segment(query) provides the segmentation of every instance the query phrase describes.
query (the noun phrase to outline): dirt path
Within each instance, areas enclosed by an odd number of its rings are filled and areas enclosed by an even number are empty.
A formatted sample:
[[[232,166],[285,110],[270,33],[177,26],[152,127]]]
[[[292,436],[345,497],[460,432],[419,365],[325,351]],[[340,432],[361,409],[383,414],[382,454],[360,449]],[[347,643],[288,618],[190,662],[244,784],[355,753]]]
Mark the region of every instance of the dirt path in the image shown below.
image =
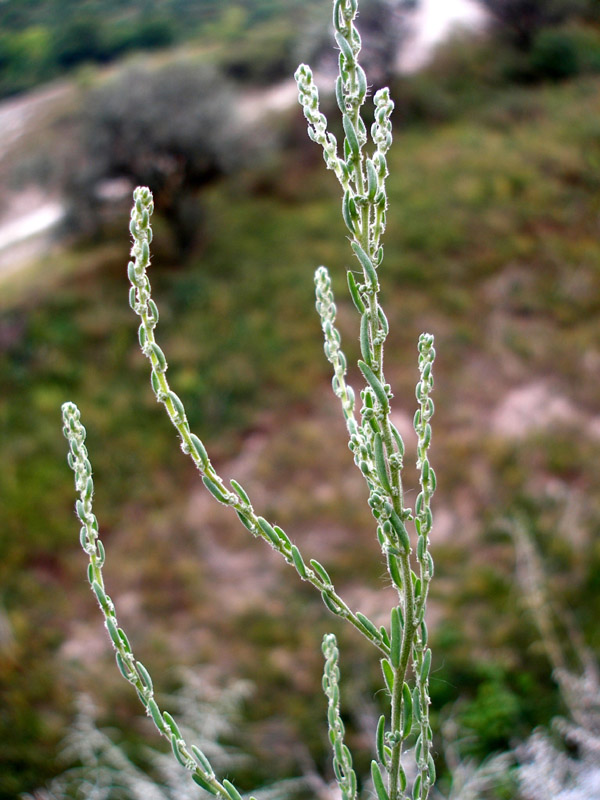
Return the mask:
[[[0,102],[0,185],[3,195],[2,209],[0,215],[0,278],[5,277],[42,254],[48,245],[50,233],[64,216],[64,208],[60,198],[52,197],[41,187],[30,186],[15,190],[11,185],[12,160],[24,137],[42,128],[43,120],[65,101],[72,93],[73,89],[69,83],[61,82],[30,92],[25,95]]]

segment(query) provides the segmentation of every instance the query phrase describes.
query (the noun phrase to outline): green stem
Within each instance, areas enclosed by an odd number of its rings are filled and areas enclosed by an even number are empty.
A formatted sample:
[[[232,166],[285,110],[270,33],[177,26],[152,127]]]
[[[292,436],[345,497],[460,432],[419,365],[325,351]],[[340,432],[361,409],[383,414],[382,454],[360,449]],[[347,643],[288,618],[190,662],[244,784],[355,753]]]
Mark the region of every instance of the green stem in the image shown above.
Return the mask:
[[[404,626],[399,665],[394,674],[394,684],[391,702],[391,724],[392,734],[398,737],[397,741],[393,743],[388,787],[390,800],[399,800],[399,776],[401,763],[402,743],[400,737],[403,700],[403,685],[406,679],[410,656],[415,633],[413,610],[414,597],[409,555],[400,556],[403,584]]]

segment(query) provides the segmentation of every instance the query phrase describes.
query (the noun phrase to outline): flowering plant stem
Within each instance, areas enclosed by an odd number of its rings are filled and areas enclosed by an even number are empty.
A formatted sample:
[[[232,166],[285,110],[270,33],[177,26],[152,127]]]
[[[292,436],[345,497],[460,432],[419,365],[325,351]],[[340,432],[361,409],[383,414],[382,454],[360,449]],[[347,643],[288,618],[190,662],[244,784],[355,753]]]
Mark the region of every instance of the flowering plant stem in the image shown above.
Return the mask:
[[[351,298],[360,316],[360,370],[365,382],[360,394],[362,405],[356,414],[356,394],[346,379],[347,365],[336,324],[336,308],[328,269],[320,266],[315,275],[316,303],[324,336],[324,351],[333,368],[333,390],[340,400],[354,459],[366,482],[378,538],[399,603],[391,609],[390,625],[379,628],[361,612],[351,610],[336,590],[326,569],[316,559],[307,560],[282,528],[257,515],[244,488],[233,478],[228,486],[215,469],[201,440],[190,429],[183,403],[167,382],[167,360],[154,335],[159,317],[147,273],[150,261],[152,193],[142,186],[135,190],[130,226],[133,244],[128,270],[131,307],[140,318],[139,343],[151,366],[151,385],[158,401],[163,404],[180,438],[182,450],[192,458],[210,495],[218,502],[233,509],[243,526],[254,536],[264,539],[303,579],[317,588],[330,612],[348,621],[379,650],[384,678],[391,700],[389,729],[384,715],[379,721],[372,781],[379,800],[406,800],[410,789],[414,800],[426,800],[435,780],[429,712],[428,681],[431,659],[424,616],[433,567],[428,541],[432,525],[431,499],[437,482],[427,454],[431,444],[433,337],[423,333],[419,340],[419,381],[416,392],[418,407],[414,419],[420,487],[414,510],[405,505],[402,478],[404,443],[391,418],[392,391],[384,376],[384,346],[390,327],[379,301],[379,269],[384,258],[381,239],[385,229],[387,208],[387,154],[392,143],[390,116],[394,107],[387,88],[374,95],[375,119],[370,131],[374,149],[370,157],[364,152],[369,137],[360,112],[367,95],[367,78],[358,61],[362,41],[354,24],[359,0],[335,0],[333,17],[336,41],[340,51],[336,95],[344,130],[343,154],[319,109],[319,95],[309,66],[301,65],[296,73],[300,102],[307,120],[309,137],[322,146],[325,162],[337,177],[343,190],[342,215],[351,235],[351,247],[359,268],[347,274]],[[200,786],[225,800],[240,800],[239,793],[228,780],[219,781],[203,753],[182,739],[174,719],[159,710],[153,695],[152,682],[146,668],[134,658],[128,639],[118,626],[113,603],[105,592],[102,574],[104,553],[92,507],[93,483],[79,411],[73,403],[63,405],[64,430],[70,445],[69,462],[74,471],[78,493],[77,512],[82,524],[81,543],[90,560],[88,577],[103,614],[122,674],[133,685],[159,731],[171,741],[175,755]],[[323,644],[325,658],[324,689],[328,699],[328,716],[336,779],[344,800],[355,800],[357,787],[350,751],[343,742],[343,727],[339,713],[339,655],[334,635],[328,633]],[[408,744],[414,743],[416,777],[409,788],[402,758]],[[413,544],[407,527],[414,528]]]

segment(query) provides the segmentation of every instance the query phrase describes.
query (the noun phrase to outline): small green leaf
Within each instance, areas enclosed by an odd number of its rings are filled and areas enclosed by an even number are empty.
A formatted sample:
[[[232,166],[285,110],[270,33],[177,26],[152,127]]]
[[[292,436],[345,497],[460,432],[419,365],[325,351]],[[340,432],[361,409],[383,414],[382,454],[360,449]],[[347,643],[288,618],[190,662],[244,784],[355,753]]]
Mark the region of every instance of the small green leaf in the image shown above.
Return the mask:
[[[246,505],[250,506],[250,499],[244,490],[244,487],[240,485],[237,481],[232,478],[229,482],[233,487],[234,490],[241,500],[243,500]]]
[[[412,793],[413,795],[413,799],[416,800],[419,798],[421,787],[422,780],[422,776],[420,773],[415,780]]]
[[[388,633],[385,627],[386,626],[381,625],[379,630],[381,638],[385,646],[389,648],[390,645],[390,641]]]
[[[354,55],[351,48],[350,44],[344,36],[340,33],[336,32],[335,37],[337,43],[342,53],[347,61],[351,63],[354,61]]]
[[[350,232],[354,234],[356,231],[356,224],[358,221],[358,216],[356,204],[350,192],[351,191],[346,191],[343,198],[342,207],[342,213],[344,221]]]
[[[348,114],[343,114],[342,120],[344,132],[352,155],[357,158],[360,152],[360,147],[357,132]]]
[[[378,179],[376,170],[371,159],[367,159],[366,163],[367,171],[367,178],[368,188],[367,195],[370,202],[373,201],[378,188]]]
[[[356,612],[356,617],[369,632],[379,640],[379,632],[375,625],[363,614],[360,612]]]
[[[341,76],[338,76],[336,80],[335,89],[336,98],[339,110],[343,113],[345,112],[345,101],[343,91],[343,82]]]
[[[331,578],[323,566],[315,559],[310,559],[310,565],[319,576],[323,582],[329,586],[333,585],[332,584]]]
[[[307,579],[306,567],[300,552],[296,546],[292,544],[291,552],[294,563],[298,573],[303,579]]]
[[[410,551],[410,541],[408,533],[403,522],[394,510],[390,516],[390,522],[402,548],[407,555]]]
[[[427,761],[428,765],[429,775],[429,779],[430,785],[435,784],[436,778],[436,770],[434,761],[431,753],[428,753]]]
[[[131,653],[131,647],[128,638],[123,629],[119,627],[117,631],[121,644],[127,653]]]
[[[370,366],[363,361],[358,360],[358,365],[365,379],[371,387],[381,406],[384,413],[389,413],[389,398],[381,383],[374,373]]]
[[[151,343],[150,346],[151,351],[154,358],[152,359],[153,363],[154,370],[158,372],[163,373],[167,370],[167,365],[166,358],[163,352],[159,346],[155,343]]]
[[[407,784],[407,779],[406,774],[401,765],[399,768],[399,781],[400,789],[403,793],[405,791]]]
[[[213,795],[217,795],[218,793],[217,789],[210,784],[205,778],[196,772],[191,774],[192,780],[198,785]]]
[[[434,564],[432,555],[428,552],[426,555],[426,559],[428,567],[428,571],[431,578],[434,574]]]
[[[377,274],[375,268],[370,258],[361,246],[356,242],[352,242],[351,246],[360,263],[364,270],[367,277],[375,289],[378,285]]]
[[[374,437],[374,458],[377,474],[380,482],[383,489],[388,495],[392,495],[392,488],[390,483],[386,465],[386,460],[383,442],[381,435],[378,432]]]
[[[116,655],[116,662],[119,670],[122,675],[126,680],[130,681],[131,677],[131,672],[127,668],[123,659],[120,653],[116,651],[115,657]]]
[[[154,722],[157,728],[160,732],[164,732],[165,724],[157,704],[153,698],[149,698],[147,707]]]
[[[381,659],[381,665],[384,678],[387,687],[390,694],[393,694],[394,680],[394,672],[390,661],[386,658]]]
[[[283,529],[279,525],[272,526],[280,540],[288,548],[286,549],[291,549],[292,543],[288,536]]]
[[[181,733],[177,724],[173,718],[166,710],[163,714],[163,718],[173,733],[178,739],[182,739]]]
[[[398,449],[398,453],[402,456],[404,455],[405,449],[403,441],[401,436],[396,427],[392,423],[390,426],[392,434],[395,440]]]
[[[413,708],[413,716],[416,723],[419,723],[421,720],[421,712],[420,697],[418,687],[415,687],[412,694]]]
[[[352,300],[358,312],[362,315],[365,311],[365,307],[359,292],[354,275],[351,271],[347,271],[347,277],[348,285]]]
[[[382,308],[379,305],[378,310],[378,317],[380,322],[381,328],[386,338],[389,332],[389,324],[386,316]]]
[[[135,266],[136,266],[134,262],[130,261],[128,264],[127,270],[128,278],[131,283],[134,287],[138,287],[140,284],[140,280],[137,275]]]
[[[378,763],[374,759],[371,763],[371,772],[373,783],[378,799],[379,800],[390,800],[386,789],[384,783]]]
[[[333,601],[325,591],[321,591],[321,595],[324,603],[331,612],[339,616],[340,612],[340,608]]]
[[[206,475],[202,477],[203,483],[207,489],[220,503],[228,505],[228,498],[222,491],[219,486],[215,483]]]
[[[153,692],[153,683],[150,675],[145,667],[141,662],[137,661],[136,663],[136,667],[142,681],[147,691],[151,693]]]
[[[151,375],[151,384],[154,392],[157,396],[162,393],[162,389],[160,383],[159,374],[152,368]]]
[[[402,724],[402,738],[406,738],[411,732],[413,722],[412,703],[412,697],[410,689],[407,683],[403,683],[403,688]]]
[[[212,776],[214,773],[211,765],[208,759],[202,751],[195,745],[191,745],[192,752],[200,764],[202,768],[208,775]]]
[[[281,546],[280,545],[280,540],[274,528],[270,524],[267,520],[262,517],[258,517],[257,520],[259,526],[268,539],[277,547]]]
[[[358,87],[358,96],[359,102],[363,101],[366,95],[367,89],[367,81],[366,74],[363,68],[357,62],[356,69],[356,75]]]
[[[361,318],[360,327],[360,348],[362,357],[367,364],[371,364],[372,360],[368,313],[364,312]]]
[[[421,731],[418,736],[415,745],[415,757],[418,762],[421,758],[423,746],[423,735]]]
[[[256,535],[255,527],[251,519],[241,512],[236,510],[236,514],[243,525],[254,535]]]
[[[81,522],[86,523],[86,513],[85,508],[83,503],[80,499],[76,499],[76,511],[77,515]]]
[[[431,494],[433,494],[435,491],[437,487],[437,480],[436,475],[434,469],[430,467],[429,474],[429,482]]]
[[[397,558],[396,556],[390,553],[388,556],[388,566],[391,578],[393,582],[397,588],[402,588],[402,578]]]
[[[170,738],[172,749],[175,756],[180,765],[187,768],[187,763],[184,759],[179,749],[178,738],[175,734],[172,734]]]
[[[422,666],[420,672],[420,678],[423,683],[428,679],[431,665],[432,655],[431,649],[428,648],[425,653]]]
[[[227,793],[232,800],[243,800],[242,796],[232,783],[228,780],[224,779],[222,783]]]
[[[195,434],[191,433],[189,435],[193,448],[197,454],[202,464],[203,468],[207,466],[209,461],[207,452],[203,444],[199,438]]]
[[[150,298],[148,301],[149,321],[153,327],[158,323],[159,319],[159,313],[158,308],[155,302]]]
[[[384,748],[385,746],[385,716],[381,715],[378,722],[376,738],[377,754],[379,760],[384,766],[386,763],[386,757]]]
[[[118,634],[117,628],[111,616],[106,616],[105,620],[105,624],[108,631],[111,639],[116,647],[120,648],[122,644],[120,638]]]
[[[100,605],[103,609],[107,609],[108,607],[107,599],[104,590],[95,579],[92,584],[92,588],[97,598]]]
[[[170,401],[174,409],[175,415],[181,418],[185,418],[185,410],[183,404],[181,400],[175,392],[170,390],[166,393],[166,397]]]
[[[328,707],[327,715],[328,717],[328,724],[330,729],[335,732],[337,725],[337,714],[336,709],[331,703]],[[340,753],[341,756],[341,750]]]

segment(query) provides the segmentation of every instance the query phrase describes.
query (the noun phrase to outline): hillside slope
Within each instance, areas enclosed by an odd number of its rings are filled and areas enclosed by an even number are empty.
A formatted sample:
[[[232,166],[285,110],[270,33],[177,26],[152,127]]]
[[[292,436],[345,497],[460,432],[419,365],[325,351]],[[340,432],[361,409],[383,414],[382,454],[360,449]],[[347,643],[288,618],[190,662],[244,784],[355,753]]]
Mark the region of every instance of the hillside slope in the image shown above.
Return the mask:
[[[549,718],[557,706],[546,663],[512,584],[513,554],[501,527],[514,513],[526,520],[556,572],[555,596],[571,605],[596,650],[600,650],[598,576],[600,549],[593,536],[600,522],[600,389],[598,385],[600,284],[600,81],[588,80],[531,91],[506,90],[474,115],[446,126],[399,131],[390,162],[390,211],[381,284],[392,332],[387,351],[398,425],[406,433],[409,462],[418,332],[435,333],[438,352],[434,460],[438,475],[436,553],[439,576],[431,613],[439,626],[434,693],[436,708],[464,697],[479,757]],[[317,760],[325,759],[319,698],[320,635],[332,623],[316,598],[199,493],[197,477],[178,450],[171,428],[153,399],[126,299],[127,218],[121,240],[66,251],[43,262],[27,287],[6,295],[0,321],[3,532],[0,547],[3,618],[0,681],[7,702],[0,713],[0,799],[33,789],[58,767],[54,758],[74,690],[92,690],[123,728],[137,708],[111,667],[112,657],[85,580],[59,417],[60,402],[72,398],[83,411],[98,491],[96,511],[108,546],[107,580],[144,662],[153,665],[159,690],[177,681],[167,664],[217,662],[223,675],[271,681],[273,690],[260,683],[249,717],[257,722],[258,775],[269,761],[262,750],[284,712],[290,716],[285,741],[304,740]],[[158,335],[168,356],[172,383],[187,404],[191,423],[212,448],[225,476],[235,475],[257,494],[259,510],[282,524],[313,556],[325,561],[351,602],[358,598],[376,616],[383,569],[328,382],[312,295],[312,270],[324,262],[334,275],[348,357],[357,356],[357,319],[343,289],[352,254],[345,246],[336,188],[311,151],[315,167],[285,157],[285,175],[268,175],[262,184],[232,178],[211,188],[203,197],[205,239],[200,253],[181,268],[171,262],[166,224],[157,220],[152,281],[162,316]],[[343,635],[347,671],[367,675],[366,695],[376,691],[377,671],[351,633]],[[290,750],[281,754],[281,774],[298,770]],[[484,704],[490,694],[512,702]]]

